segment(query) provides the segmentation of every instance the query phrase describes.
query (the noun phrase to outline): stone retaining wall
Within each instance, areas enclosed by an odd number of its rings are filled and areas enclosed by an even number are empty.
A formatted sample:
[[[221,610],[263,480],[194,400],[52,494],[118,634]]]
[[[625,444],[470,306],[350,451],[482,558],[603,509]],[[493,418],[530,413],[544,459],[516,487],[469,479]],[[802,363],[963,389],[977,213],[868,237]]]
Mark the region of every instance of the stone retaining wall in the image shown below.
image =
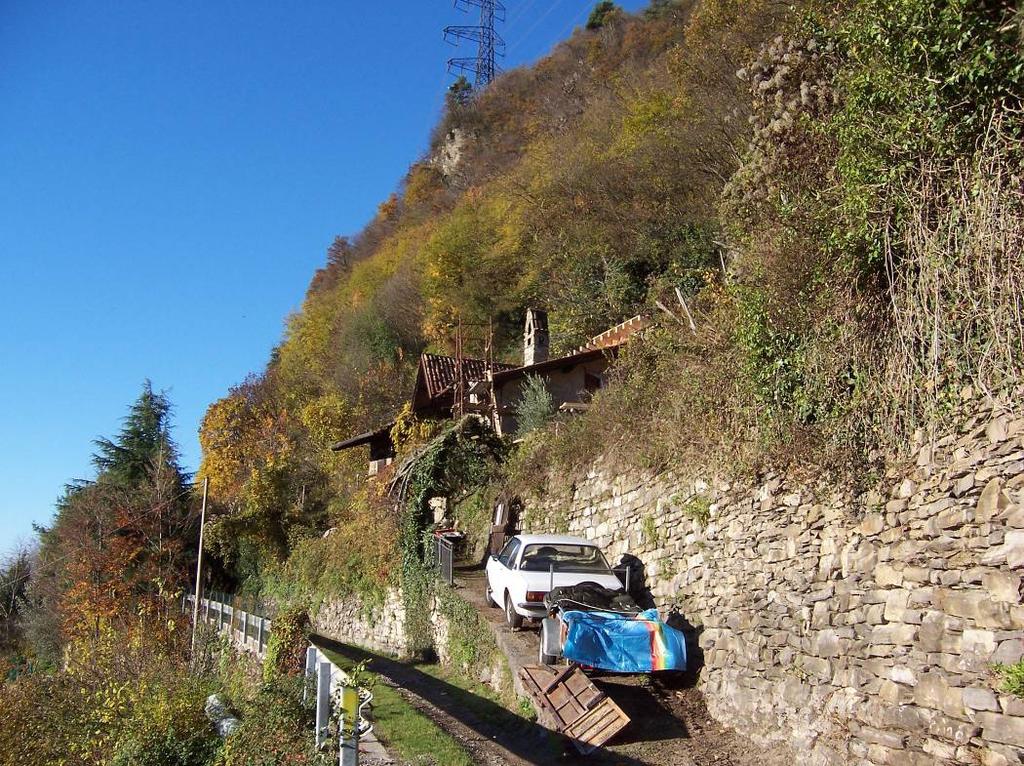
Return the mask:
[[[312,620],[313,631],[320,635],[364,649],[406,659],[412,654],[406,621],[406,607],[402,600],[402,592],[399,588],[388,589],[383,603],[375,606],[366,605],[356,596],[328,601],[322,605]],[[444,595],[450,605],[446,609],[437,595],[430,598],[428,619],[425,626],[429,633],[426,637],[437,656],[438,662],[447,667],[460,665],[465,659],[466,651],[464,647],[456,646],[453,637],[457,631],[452,622],[452,603],[462,603],[475,618],[475,611],[454,591],[445,591]],[[487,626],[476,646],[476,667],[459,667],[460,671],[489,686],[500,694],[508,693],[513,684],[508,661],[500,652]],[[488,652],[493,643],[493,651]]]
[[[400,589],[389,589],[386,594],[383,603],[378,606],[368,606],[357,596],[325,602],[313,617],[312,625],[314,632],[344,643],[348,643],[373,651],[395,656],[407,656],[409,643],[406,633],[406,612]]]
[[[1021,600],[1024,530],[1024,419],[1012,418],[999,403],[970,402],[955,432],[921,447],[910,465],[891,466],[874,491],[856,493],[782,475],[767,475],[748,485],[711,480],[686,481],[674,475],[644,476],[611,475],[599,465],[565,498],[526,508],[524,530],[578,533],[601,544],[612,559],[629,552],[644,561],[648,583],[660,607],[675,605],[697,626],[705,663],[700,682],[713,716],[757,740],[793,744],[803,764],[982,764],[989,766],[1024,763],[1024,700],[999,692],[991,670],[992,663],[1014,663],[1024,655],[1024,607]]]

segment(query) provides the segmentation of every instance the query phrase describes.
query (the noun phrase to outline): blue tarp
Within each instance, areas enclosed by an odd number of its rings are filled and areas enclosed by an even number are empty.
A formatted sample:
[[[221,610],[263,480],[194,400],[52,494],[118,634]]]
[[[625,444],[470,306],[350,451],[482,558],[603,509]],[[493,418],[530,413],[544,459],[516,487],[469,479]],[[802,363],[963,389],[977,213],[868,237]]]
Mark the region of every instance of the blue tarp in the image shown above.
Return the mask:
[[[628,673],[644,673],[660,670],[684,670],[686,666],[685,636],[680,631],[669,626],[660,619],[656,610],[650,609],[635,616],[597,611],[570,611],[563,613],[562,618],[567,626],[567,635],[562,653],[566,659],[588,666],[608,671]]]

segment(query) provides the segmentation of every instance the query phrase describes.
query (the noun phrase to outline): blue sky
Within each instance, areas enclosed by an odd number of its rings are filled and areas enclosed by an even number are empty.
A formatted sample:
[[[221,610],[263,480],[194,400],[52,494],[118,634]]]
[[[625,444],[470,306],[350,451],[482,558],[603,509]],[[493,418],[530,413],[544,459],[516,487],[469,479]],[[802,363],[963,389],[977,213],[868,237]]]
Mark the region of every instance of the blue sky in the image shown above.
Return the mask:
[[[0,0],[0,478],[0,551],[31,535],[31,523],[48,521],[64,482],[91,475],[92,438],[112,434],[146,378],[169,393],[177,411],[175,435],[190,470],[198,464],[197,426],[207,405],[264,363],[335,234],[355,234],[423,151],[450,80],[443,62],[458,52],[440,39],[443,25],[473,23],[447,0],[397,0],[389,3],[259,0],[155,0],[144,3],[119,0]],[[506,0],[509,20],[499,29],[509,43],[506,67],[533,61],[585,20],[590,0]],[[633,10],[647,3],[634,0],[621,4]]]

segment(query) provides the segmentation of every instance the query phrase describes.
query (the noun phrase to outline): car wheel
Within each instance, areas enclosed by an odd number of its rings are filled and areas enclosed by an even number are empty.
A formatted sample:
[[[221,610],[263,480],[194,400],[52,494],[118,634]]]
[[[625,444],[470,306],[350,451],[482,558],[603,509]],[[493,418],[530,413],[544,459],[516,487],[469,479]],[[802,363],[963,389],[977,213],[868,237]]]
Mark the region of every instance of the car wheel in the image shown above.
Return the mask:
[[[513,630],[517,630],[521,628],[523,623],[523,617],[515,611],[510,595],[506,591],[505,598],[505,614],[507,623]]]
[[[485,576],[484,589],[484,595],[485,605],[491,608],[499,606],[495,601],[492,596],[490,586]]]
[[[542,665],[548,665],[548,666],[557,664],[558,658],[554,655],[544,653],[543,644],[541,642],[539,649],[539,663]]]

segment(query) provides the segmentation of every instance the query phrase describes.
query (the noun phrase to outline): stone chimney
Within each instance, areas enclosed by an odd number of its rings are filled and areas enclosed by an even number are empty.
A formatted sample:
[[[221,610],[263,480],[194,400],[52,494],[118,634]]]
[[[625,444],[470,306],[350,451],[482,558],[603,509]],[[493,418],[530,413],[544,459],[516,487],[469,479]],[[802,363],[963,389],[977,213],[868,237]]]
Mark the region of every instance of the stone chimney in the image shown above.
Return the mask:
[[[536,309],[527,309],[524,337],[524,351],[523,366],[529,366],[546,361],[549,357],[549,348],[550,344],[547,313]]]

